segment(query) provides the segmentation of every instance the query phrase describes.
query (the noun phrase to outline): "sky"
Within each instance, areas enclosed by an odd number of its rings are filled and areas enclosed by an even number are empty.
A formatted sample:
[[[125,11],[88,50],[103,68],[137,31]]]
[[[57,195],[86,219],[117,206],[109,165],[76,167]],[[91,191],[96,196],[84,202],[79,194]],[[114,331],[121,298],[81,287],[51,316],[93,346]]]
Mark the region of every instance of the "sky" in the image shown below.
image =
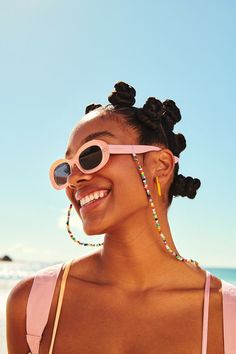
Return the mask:
[[[85,108],[90,103],[108,104],[107,98],[117,81],[125,81],[136,89],[136,106],[141,107],[149,96],[154,96],[162,101],[168,98],[174,100],[181,111],[182,119],[175,127],[175,131],[184,134],[188,145],[181,155],[179,174],[200,178],[202,184],[195,199],[175,197],[169,212],[169,219],[174,242],[181,255],[198,261],[200,265],[210,267],[236,267],[236,237],[235,214],[236,189],[235,185],[236,165],[235,149],[236,111],[236,76],[235,72],[236,54],[236,26],[235,17],[236,5],[235,1],[201,0],[195,2],[186,0],[124,1],[112,2],[105,0],[96,1],[24,0],[0,1],[0,58],[1,176],[0,256],[8,254],[17,260],[65,260],[94,252],[94,248],[77,245],[69,238],[65,224],[69,201],[64,191],[56,191],[51,187],[48,173],[51,163],[64,156],[71,130],[84,114]],[[103,242],[103,235],[86,237],[80,218],[72,212],[71,228],[76,237],[84,241]]]

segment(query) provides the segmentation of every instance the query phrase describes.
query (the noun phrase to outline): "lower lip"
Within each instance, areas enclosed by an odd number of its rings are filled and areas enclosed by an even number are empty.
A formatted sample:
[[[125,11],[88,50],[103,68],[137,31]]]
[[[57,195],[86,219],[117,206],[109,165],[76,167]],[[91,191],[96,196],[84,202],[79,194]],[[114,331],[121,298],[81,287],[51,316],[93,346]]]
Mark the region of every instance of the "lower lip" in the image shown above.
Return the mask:
[[[81,213],[83,213],[89,211],[90,211],[95,208],[99,205],[101,205],[107,198],[110,194],[110,192],[105,196],[107,197],[100,198],[95,201],[94,201],[91,203],[85,205],[81,207],[80,208]]]

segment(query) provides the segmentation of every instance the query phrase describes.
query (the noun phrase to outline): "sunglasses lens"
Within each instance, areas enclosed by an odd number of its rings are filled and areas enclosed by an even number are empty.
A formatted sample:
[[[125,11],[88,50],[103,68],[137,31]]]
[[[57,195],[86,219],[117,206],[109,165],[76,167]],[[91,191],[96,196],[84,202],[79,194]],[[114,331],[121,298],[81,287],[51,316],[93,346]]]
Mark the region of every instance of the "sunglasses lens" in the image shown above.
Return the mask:
[[[54,171],[54,179],[57,185],[60,186],[64,185],[67,181],[67,179],[70,174],[70,167],[68,163],[62,163],[56,167]]]
[[[100,147],[96,145],[92,145],[94,146],[89,147],[82,152],[79,157],[79,162],[83,169],[88,170],[92,169],[96,167],[101,163],[102,159],[102,151]]]

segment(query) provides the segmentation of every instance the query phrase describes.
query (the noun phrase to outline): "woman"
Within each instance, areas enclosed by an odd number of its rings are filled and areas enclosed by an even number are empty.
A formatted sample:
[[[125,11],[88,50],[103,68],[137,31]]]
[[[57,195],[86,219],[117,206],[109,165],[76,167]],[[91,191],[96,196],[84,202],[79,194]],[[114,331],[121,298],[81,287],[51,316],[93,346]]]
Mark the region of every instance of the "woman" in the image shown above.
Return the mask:
[[[7,330],[9,354],[39,353],[70,354],[80,353],[87,354],[154,354],[159,353],[224,354],[224,339],[222,293],[222,281],[200,267],[196,261],[185,259],[179,254],[173,240],[168,220],[167,212],[174,196],[194,198],[200,185],[200,180],[178,174],[180,153],[187,147],[184,136],[173,132],[174,125],[181,119],[180,111],[172,100],[162,102],[150,96],[142,108],[133,107],[135,100],[135,89],[124,82],[118,82],[109,98],[110,105],[105,106],[91,104],[86,109],[86,114],[72,131],[65,158],[54,163],[50,170],[51,183],[57,189],[65,189],[71,204],[69,209],[67,227],[72,239],[81,245],[95,245],[77,240],[70,230],[69,219],[72,204],[82,221],[86,235],[105,234],[103,247],[88,256],[43,271],[34,279],[30,278],[18,284],[9,296],[7,310]]]

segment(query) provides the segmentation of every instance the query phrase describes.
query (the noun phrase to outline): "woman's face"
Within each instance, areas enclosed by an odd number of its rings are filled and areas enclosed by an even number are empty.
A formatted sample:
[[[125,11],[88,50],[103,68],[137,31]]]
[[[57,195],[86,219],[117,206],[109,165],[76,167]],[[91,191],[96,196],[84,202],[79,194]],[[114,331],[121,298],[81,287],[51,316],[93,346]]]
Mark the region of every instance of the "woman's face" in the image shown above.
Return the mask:
[[[75,164],[67,181],[71,184],[66,189],[66,193],[81,219],[83,224],[84,230],[88,235],[109,233],[127,220],[131,216],[140,215],[140,212],[145,210],[148,206],[148,200],[136,164],[133,159],[131,154],[111,154],[109,160],[105,166],[97,172],[90,174],[82,173]],[[83,118],[73,130],[68,145],[67,154],[66,158],[72,158],[82,145],[82,141],[89,135],[93,133],[106,130],[115,136],[104,136],[96,137],[96,139],[104,141],[109,144],[139,144],[138,139],[133,130],[122,125],[111,118],[99,116],[99,113],[91,112]],[[81,209],[79,202],[75,198],[75,192],[87,187],[95,187],[95,190],[104,189],[109,189],[110,191],[107,197],[90,210]],[[143,154],[136,155],[143,166]]]

